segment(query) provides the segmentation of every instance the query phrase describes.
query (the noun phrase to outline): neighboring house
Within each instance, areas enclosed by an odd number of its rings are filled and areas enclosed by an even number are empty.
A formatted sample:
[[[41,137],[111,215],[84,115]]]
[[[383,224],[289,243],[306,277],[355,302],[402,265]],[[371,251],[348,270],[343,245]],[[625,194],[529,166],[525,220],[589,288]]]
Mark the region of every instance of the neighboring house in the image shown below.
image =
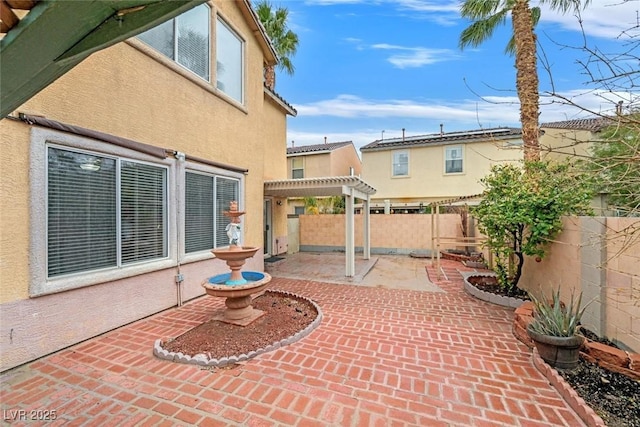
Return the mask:
[[[287,148],[287,157],[288,179],[294,179],[345,176],[360,176],[362,165],[354,144],[350,141],[329,143],[325,141],[325,144],[319,144]],[[290,198],[288,212],[292,214],[304,214],[306,209],[302,198]]]
[[[522,133],[520,129],[512,128],[496,128],[467,131],[453,132],[378,140],[361,148],[363,169],[361,178],[378,190],[370,205],[372,213],[417,213],[430,203],[482,193],[484,189],[480,183],[480,179],[488,174],[492,165],[499,163],[519,161],[523,159],[522,140]]]
[[[204,294],[201,283],[210,276],[229,271],[225,263],[213,259],[209,249],[228,245],[225,211],[233,199],[246,214],[241,219],[242,244],[264,247],[267,256],[274,240],[287,234],[286,210],[281,199],[264,197],[264,180],[286,179],[286,119],[296,111],[263,83],[263,67],[276,64],[276,55],[248,0],[207,2],[141,35],[95,53],[0,121],[1,154],[0,279],[0,345],[2,352],[0,372]],[[248,260],[245,269],[263,270],[263,253]]]
[[[541,132],[540,143],[542,158],[549,159],[562,159],[567,157],[576,158],[582,158],[590,156],[591,143],[598,138],[598,133],[607,127],[615,124],[615,119],[603,117],[596,117],[585,119],[578,119],[546,123],[540,125]]]

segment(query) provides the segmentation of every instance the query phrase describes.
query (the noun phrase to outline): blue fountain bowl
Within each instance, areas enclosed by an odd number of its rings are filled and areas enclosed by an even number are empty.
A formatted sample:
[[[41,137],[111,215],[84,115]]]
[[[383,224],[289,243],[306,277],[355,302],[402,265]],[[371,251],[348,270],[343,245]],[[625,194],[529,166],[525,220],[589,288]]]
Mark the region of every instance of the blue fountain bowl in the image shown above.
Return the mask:
[[[207,282],[213,285],[223,285],[234,286],[243,285],[247,284],[251,282],[257,282],[263,280],[265,277],[265,273],[260,272],[248,271],[242,271],[241,274],[243,279],[236,281],[230,281],[231,273],[226,273],[217,275],[209,278]]]

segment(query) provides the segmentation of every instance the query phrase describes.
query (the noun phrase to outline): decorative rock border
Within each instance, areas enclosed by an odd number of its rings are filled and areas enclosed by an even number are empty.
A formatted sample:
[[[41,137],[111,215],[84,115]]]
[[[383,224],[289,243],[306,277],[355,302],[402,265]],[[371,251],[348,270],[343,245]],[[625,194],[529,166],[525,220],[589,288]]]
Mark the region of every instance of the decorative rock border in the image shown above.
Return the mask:
[[[569,405],[578,415],[588,427],[607,427],[602,419],[577,393],[562,377],[556,370],[551,367],[540,357],[535,348],[533,348],[532,358],[534,366],[539,370],[558,391]]]
[[[523,304],[525,300],[518,298],[499,295],[490,292],[482,291],[468,281],[469,277],[496,277],[496,274],[492,272],[469,272],[459,271],[464,280],[464,288],[467,293],[481,300],[502,306],[504,307],[517,308]]]
[[[313,305],[318,314],[315,320],[305,328],[291,336],[283,339],[265,347],[249,352],[246,354],[235,355],[218,359],[208,357],[204,354],[198,354],[194,356],[186,355],[180,352],[171,352],[162,348],[162,339],[157,339],[154,344],[153,354],[160,359],[172,361],[179,363],[198,365],[208,367],[221,367],[251,359],[261,354],[273,351],[277,349],[293,343],[299,341],[313,331],[321,323],[323,316],[321,309],[313,300],[287,291],[271,290],[266,291],[304,300]]]

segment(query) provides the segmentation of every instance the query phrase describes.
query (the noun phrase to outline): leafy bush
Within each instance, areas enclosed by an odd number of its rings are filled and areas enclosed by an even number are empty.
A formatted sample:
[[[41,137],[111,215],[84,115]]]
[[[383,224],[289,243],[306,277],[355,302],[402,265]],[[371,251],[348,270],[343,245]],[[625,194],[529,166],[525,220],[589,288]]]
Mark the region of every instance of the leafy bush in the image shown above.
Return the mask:
[[[486,246],[494,253],[495,268],[500,286],[510,295],[515,295],[526,255],[543,258],[545,254],[545,245],[562,230],[561,216],[591,214],[590,203],[593,195],[592,182],[586,175],[575,172],[568,163],[553,163],[536,161],[524,163],[524,168],[514,164],[494,165],[490,174],[480,181],[485,187],[482,201],[471,212],[477,220],[479,229],[487,238]]]

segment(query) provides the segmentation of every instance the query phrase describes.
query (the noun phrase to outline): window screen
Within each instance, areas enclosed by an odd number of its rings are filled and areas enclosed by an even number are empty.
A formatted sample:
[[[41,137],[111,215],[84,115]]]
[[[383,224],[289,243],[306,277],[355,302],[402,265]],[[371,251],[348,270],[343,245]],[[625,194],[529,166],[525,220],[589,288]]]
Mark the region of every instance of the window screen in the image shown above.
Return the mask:
[[[185,253],[192,253],[229,245],[226,233],[226,227],[230,220],[223,212],[229,210],[230,202],[239,198],[239,180],[193,172],[186,172],[185,242]]]
[[[48,277],[115,267],[129,263],[167,257],[167,233],[166,168],[134,162],[123,159],[105,157],[90,153],[76,152],[49,146],[47,168],[47,269]]]
[[[393,176],[404,176],[408,175],[408,169],[409,165],[408,156],[409,158],[408,152],[404,151],[397,151],[393,153]]]
[[[216,60],[217,66],[216,70],[217,88],[239,102],[243,103],[243,42],[222,20],[218,19],[216,30]]]
[[[446,147],[445,170],[446,173],[461,173],[463,170],[462,146],[456,146],[454,147]]]
[[[206,5],[201,5],[190,10],[175,18],[138,35],[139,39],[160,52],[206,80],[210,81],[210,8]]]

